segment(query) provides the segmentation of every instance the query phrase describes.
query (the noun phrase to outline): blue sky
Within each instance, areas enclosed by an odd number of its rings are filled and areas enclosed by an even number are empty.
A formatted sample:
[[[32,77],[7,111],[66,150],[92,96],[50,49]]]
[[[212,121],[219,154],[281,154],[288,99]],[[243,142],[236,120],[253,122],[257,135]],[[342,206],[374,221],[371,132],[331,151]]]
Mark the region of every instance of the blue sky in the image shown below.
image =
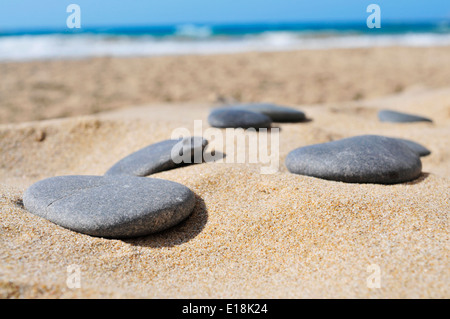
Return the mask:
[[[369,1],[361,0],[319,0],[315,1],[291,0],[131,0],[125,1],[109,0],[0,0],[0,29],[27,29],[64,28],[67,16],[66,7],[73,2],[81,7],[81,15],[82,27],[141,25],[158,25],[182,23],[241,23],[274,22],[329,22],[346,21],[365,22],[368,15],[365,8],[372,3],[378,4],[381,8],[381,19],[387,21],[450,20],[450,0],[429,0],[425,1],[403,0],[373,0]]]

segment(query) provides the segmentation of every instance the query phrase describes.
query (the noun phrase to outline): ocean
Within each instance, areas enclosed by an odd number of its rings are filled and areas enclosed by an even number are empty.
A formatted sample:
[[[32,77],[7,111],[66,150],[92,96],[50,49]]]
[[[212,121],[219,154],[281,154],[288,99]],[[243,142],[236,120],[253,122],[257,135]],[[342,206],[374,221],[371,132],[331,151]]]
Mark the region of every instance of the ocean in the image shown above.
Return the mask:
[[[107,56],[147,56],[230,53],[254,51],[276,51],[389,46],[450,46],[450,20],[439,22],[405,23],[383,23],[379,29],[371,29],[360,23],[284,23],[232,24],[221,25],[207,24],[183,24],[163,26],[109,27],[51,30],[16,30],[12,31],[0,30],[0,61],[18,61],[50,59],[68,59]]]

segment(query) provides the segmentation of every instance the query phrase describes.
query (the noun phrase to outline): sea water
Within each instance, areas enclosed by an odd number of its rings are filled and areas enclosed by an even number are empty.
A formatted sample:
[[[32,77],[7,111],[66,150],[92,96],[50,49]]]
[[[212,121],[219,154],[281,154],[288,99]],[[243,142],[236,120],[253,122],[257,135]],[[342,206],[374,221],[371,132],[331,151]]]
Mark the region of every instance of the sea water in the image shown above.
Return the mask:
[[[450,22],[434,22],[432,23],[384,23],[380,29],[369,29],[365,24],[351,23],[335,23],[233,24],[222,25],[206,24],[188,24],[163,26],[90,28],[55,30],[0,30],[0,61],[13,61],[43,59],[66,59],[105,56],[120,56],[124,57],[141,56],[229,53],[255,51],[276,51],[387,46],[450,46]]]

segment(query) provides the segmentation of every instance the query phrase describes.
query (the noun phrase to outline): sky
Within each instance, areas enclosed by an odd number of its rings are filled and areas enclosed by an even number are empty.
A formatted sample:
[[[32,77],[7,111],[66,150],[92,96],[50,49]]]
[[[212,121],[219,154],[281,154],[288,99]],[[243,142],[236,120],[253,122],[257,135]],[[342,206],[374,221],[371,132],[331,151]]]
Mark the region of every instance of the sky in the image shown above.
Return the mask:
[[[225,23],[298,22],[340,22],[347,21],[364,23],[370,13],[366,13],[367,6],[372,3],[378,4],[381,9],[381,19],[385,21],[433,21],[450,20],[450,0],[341,0],[226,0],[83,0],[0,0],[0,29],[25,30],[56,29],[65,27],[67,17],[71,14],[66,12],[67,5],[74,3],[80,5],[82,27],[133,26],[166,25],[184,23]]]

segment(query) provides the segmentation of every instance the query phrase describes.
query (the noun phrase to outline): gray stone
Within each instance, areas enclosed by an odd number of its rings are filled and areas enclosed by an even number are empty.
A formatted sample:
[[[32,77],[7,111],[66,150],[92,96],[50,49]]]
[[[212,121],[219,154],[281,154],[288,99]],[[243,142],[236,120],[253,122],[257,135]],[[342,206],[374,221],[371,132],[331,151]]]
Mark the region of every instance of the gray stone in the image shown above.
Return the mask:
[[[394,138],[404,143],[412,150],[417,153],[421,157],[430,155],[431,153],[432,152],[422,145],[416,142],[406,139],[398,138]]]
[[[373,135],[363,135],[330,142],[302,147],[291,151],[286,158],[285,163],[290,172],[330,180],[354,183],[369,183],[390,184],[410,181],[420,176],[422,165],[419,156],[404,143],[393,138]]]
[[[176,168],[194,163],[201,163],[203,160],[203,152],[209,142],[201,137],[190,137],[181,139],[167,140],[150,145],[131,154],[122,159],[112,166],[104,175],[115,175],[146,176],[155,173]]]
[[[146,235],[164,230],[177,224],[189,216],[193,209],[196,201],[193,192],[183,185],[174,182],[159,179],[125,176],[104,177],[100,176],[60,176],[46,179],[35,183],[25,191],[23,201],[25,208],[32,213],[61,226],[78,232],[90,235],[111,238],[126,238]]]
[[[395,111],[387,110],[381,110],[378,114],[379,120],[383,122],[395,122],[399,123],[418,122],[432,122],[432,120],[428,118],[416,115],[399,112]]]
[[[272,121],[267,115],[251,111],[229,108],[219,108],[211,111],[208,120],[209,124],[213,127],[222,128],[244,128],[242,129],[253,128],[257,129],[262,128],[270,128]]]
[[[231,106],[233,109],[237,109],[251,111],[261,113],[266,115],[270,117],[273,122],[281,122],[292,123],[305,121],[306,117],[304,112],[287,107],[266,103],[252,103],[250,104],[239,104]]]

